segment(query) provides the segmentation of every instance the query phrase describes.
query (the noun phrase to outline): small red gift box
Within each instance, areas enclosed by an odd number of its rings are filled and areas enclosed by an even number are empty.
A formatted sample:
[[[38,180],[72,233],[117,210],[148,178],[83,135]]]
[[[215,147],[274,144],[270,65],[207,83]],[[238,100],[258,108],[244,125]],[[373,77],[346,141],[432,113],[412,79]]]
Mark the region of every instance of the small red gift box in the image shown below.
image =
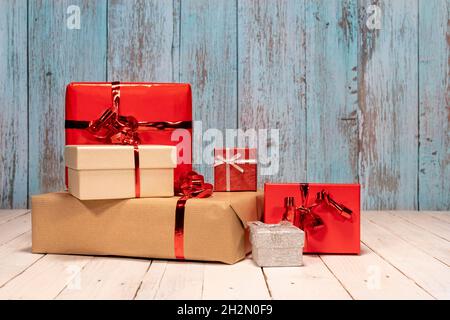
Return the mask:
[[[214,178],[214,187],[215,191],[257,191],[257,172],[256,149],[242,148],[224,148],[222,149],[215,149]]]
[[[360,254],[360,184],[336,184],[276,183],[266,183],[264,199],[264,222],[271,224],[278,223],[283,220],[288,220],[305,231],[305,240],[304,253]]]
[[[167,83],[72,83],[68,85],[66,92],[66,145],[100,144],[157,145],[168,145],[177,146],[177,167],[174,173],[174,181],[179,181],[180,175],[192,171],[192,106],[191,89],[189,84]],[[176,129],[184,129],[175,132]]]

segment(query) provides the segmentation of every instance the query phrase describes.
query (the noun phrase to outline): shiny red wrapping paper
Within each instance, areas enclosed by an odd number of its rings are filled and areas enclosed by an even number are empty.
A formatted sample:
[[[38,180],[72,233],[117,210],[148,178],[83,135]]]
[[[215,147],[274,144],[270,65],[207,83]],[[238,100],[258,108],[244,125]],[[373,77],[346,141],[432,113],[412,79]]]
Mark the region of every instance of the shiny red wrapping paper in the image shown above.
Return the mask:
[[[305,240],[304,253],[356,254],[360,254],[360,184],[326,184],[272,183],[266,183],[264,189],[264,215],[263,219],[265,223],[274,224],[282,221],[288,205],[294,205],[298,210],[299,214],[305,213],[311,216],[318,227],[313,227],[314,223],[299,225],[296,220],[294,224],[305,230]],[[289,197],[294,197],[294,203],[285,200]]]
[[[162,145],[173,145],[178,146],[177,154],[178,158],[178,164],[175,173],[174,181],[178,181],[181,175],[192,170],[192,106],[191,89],[189,84],[167,83],[72,83],[67,86],[66,95],[66,145],[101,144],[107,143],[94,135],[85,127],[97,121],[110,108],[116,107],[118,115],[127,121],[131,115],[139,123],[146,123],[137,129],[139,144]],[[186,130],[189,136],[172,135],[177,128]],[[114,100],[114,95],[119,96],[116,104]]]
[[[222,149],[215,149],[214,178],[214,191],[257,191],[257,174],[256,149],[244,148],[224,148]]]

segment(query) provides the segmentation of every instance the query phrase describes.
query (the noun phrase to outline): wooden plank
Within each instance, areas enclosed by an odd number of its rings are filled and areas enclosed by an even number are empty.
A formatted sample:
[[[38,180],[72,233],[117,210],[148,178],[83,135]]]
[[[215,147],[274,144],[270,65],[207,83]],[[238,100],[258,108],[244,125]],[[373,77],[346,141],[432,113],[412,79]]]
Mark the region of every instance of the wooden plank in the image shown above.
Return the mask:
[[[62,255],[46,255],[41,259],[15,278],[9,282],[4,286],[0,288],[0,299],[53,299],[67,286],[77,286],[79,282],[79,274],[82,269],[93,257]]]
[[[1,246],[0,247],[0,287],[4,286],[8,282],[20,274],[37,261],[44,256],[40,254],[31,254],[31,232],[26,232],[26,233]]]
[[[255,264],[252,259],[246,259],[233,265],[216,264],[210,263],[205,264],[203,291],[202,299],[239,300],[262,300],[271,298],[264,277],[262,269]]]
[[[28,138],[27,133],[28,121],[27,110],[28,106],[27,97],[27,0],[7,0],[0,2],[0,61],[3,61],[0,65],[0,145],[0,208],[26,208],[28,199]]]
[[[150,261],[142,259],[135,259],[111,257],[95,257],[81,270],[79,275],[80,279],[79,286],[66,286],[62,292],[57,297],[57,299],[71,300],[80,299],[101,299],[114,300],[116,299],[125,300],[133,299],[146,272],[150,265]]]
[[[237,49],[236,1],[208,0],[190,0],[182,2],[181,13],[180,81],[191,83],[194,103],[193,116],[196,121],[203,121],[194,133],[194,149],[193,154],[196,170],[204,174],[207,181],[213,181],[213,147],[206,149],[213,141],[202,141],[203,132],[211,127],[221,130],[225,135],[225,128],[236,128],[237,124],[237,63],[236,59]],[[214,141],[217,147],[237,145],[234,141]]]
[[[376,224],[388,230],[399,237],[433,257],[444,263],[448,266],[450,266],[450,242],[439,237],[427,231],[427,230],[388,212],[378,211],[374,212],[365,212],[362,218],[367,219]],[[426,213],[410,213],[413,214],[418,214],[422,215]]]
[[[420,141],[419,148],[419,209],[450,210],[450,102],[449,98],[450,86],[450,70],[449,66],[450,48],[449,22],[450,16],[450,2],[445,0],[435,1],[419,0],[419,86],[419,137]]]
[[[450,278],[450,269],[444,264],[437,260],[433,259],[428,255],[389,231],[371,222],[367,219],[362,219],[362,242],[366,245],[378,255],[382,257],[435,298],[440,299],[450,299],[450,282],[446,280]]]
[[[307,136],[307,181],[349,183],[358,182],[358,160],[359,156],[357,76],[358,40],[358,21],[357,0],[322,0],[306,2],[306,24],[308,32],[306,32],[306,90],[307,120],[306,124]]]
[[[450,242],[450,224],[441,221],[430,216],[426,214],[422,214],[417,212],[399,211],[392,211],[392,214],[408,221],[420,227],[428,232],[432,233]]]
[[[178,79],[179,69],[177,71],[179,55],[178,51],[179,43],[179,1],[139,0],[110,0],[108,7],[108,62],[107,75],[108,81],[137,81],[160,82],[171,82]]]
[[[398,300],[399,299],[432,299],[434,298],[421,288],[412,280],[407,277],[382,258],[376,254],[366,246],[362,244],[360,256],[352,255],[322,255],[321,258],[334,275],[338,278],[341,284],[349,291],[353,298],[357,300],[390,299]]]
[[[29,94],[29,193],[34,194],[53,191],[58,191],[64,188],[64,161],[63,157],[64,137],[64,121],[65,87],[70,81],[105,81],[106,69],[106,0],[93,1],[85,0],[64,0],[58,1],[43,0],[29,2],[29,79],[30,83]],[[66,14],[70,5],[77,5],[80,11],[80,29],[69,29],[68,26],[77,26],[67,21],[74,13]]]
[[[6,223],[0,224],[0,248],[4,244],[13,239],[31,230],[31,214],[25,214],[27,215],[22,215],[16,218],[11,220]]]
[[[448,223],[450,223],[450,212],[446,211],[424,211],[422,212],[442,221]]]
[[[305,34],[304,1],[286,0],[247,0],[238,2],[238,107],[239,127],[245,130],[250,128],[261,129],[279,129],[279,140],[274,136],[267,140],[259,140],[259,170],[271,166],[264,158],[266,151],[271,156],[279,151],[279,163],[277,158],[272,159],[273,174],[259,177],[259,187],[266,181],[300,181],[306,179],[306,113],[305,90]]]
[[[360,112],[360,180],[364,202],[364,208],[373,210],[401,208],[406,209],[417,209],[417,185],[418,173],[417,167],[418,133],[418,68],[417,64],[418,44],[417,38],[418,12],[417,0],[378,1],[377,5],[381,11],[381,30],[370,30],[366,24],[368,17],[367,8],[374,1],[368,0],[360,0],[359,5],[361,17],[360,22],[359,84],[358,88]]]
[[[312,255],[304,255],[304,266],[300,267],[263,268],[269,290],[273,299],[287,299],[312,300],[316,299],[327,300],[331,299],[342,300],[352,299],[352,298],[318,256]]]
[[[25,209],[18,209],[14,210],[0,210],[0,224],[6,223],[7,222],[20,216],[25,214],[29,212],[29,210]]]
[[[201,299],[203,286],[204,268],[205,264],[199,262],[157,261],[153,261],[148,271],[143,280],[140,288],[136,295],[136,299],[142,300],[151,299],[172,299],[176,300],[193,299]]]

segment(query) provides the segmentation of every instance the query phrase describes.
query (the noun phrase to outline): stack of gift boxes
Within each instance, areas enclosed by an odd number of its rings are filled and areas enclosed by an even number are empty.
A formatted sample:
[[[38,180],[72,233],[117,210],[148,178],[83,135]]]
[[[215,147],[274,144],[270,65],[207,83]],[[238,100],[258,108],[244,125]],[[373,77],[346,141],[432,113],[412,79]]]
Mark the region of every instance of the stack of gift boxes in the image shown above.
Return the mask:
[[[253,258],[259,266],[293,266],[302,264],[302,253],[360,254],[360,198],[359,184],[265,183],[263,192],[257,190],[257,150],[246,148],[215,149],[214,186],[204,181],[203,176],[192,170],[191,159],[192,113],[191,90],[187,84],[129,83],[72,83],[66,89],[66,144],[65,151],[67,191],[32,196],[32,251],[38,253],[108,255],[187,260],[216,261],[230,264],[242,260],[253,249]]]

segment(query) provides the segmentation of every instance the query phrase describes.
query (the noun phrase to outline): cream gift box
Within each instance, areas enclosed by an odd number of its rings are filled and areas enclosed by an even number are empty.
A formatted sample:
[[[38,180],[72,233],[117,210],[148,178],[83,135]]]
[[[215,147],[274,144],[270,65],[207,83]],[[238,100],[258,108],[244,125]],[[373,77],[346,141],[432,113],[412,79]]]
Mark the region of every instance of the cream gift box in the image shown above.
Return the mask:
[[[258,266],[265,267],[299,266],[303,265],[303,260],[304,232],[300,229],[296,227],[289,222],[282,222],[278,224],[266,224],[258,221],[248,223],[250,230],[250,240],[252,244],[252,258]]]
[[[176,165],[176,147],[160,145],[142,145],[136,146],[114,145],[70,145],[65,147],[65,158],[68,169],[68,190],[74,196],[82,200],[92,200],[149,197],[170,197],[174,195],[174,169]]]

